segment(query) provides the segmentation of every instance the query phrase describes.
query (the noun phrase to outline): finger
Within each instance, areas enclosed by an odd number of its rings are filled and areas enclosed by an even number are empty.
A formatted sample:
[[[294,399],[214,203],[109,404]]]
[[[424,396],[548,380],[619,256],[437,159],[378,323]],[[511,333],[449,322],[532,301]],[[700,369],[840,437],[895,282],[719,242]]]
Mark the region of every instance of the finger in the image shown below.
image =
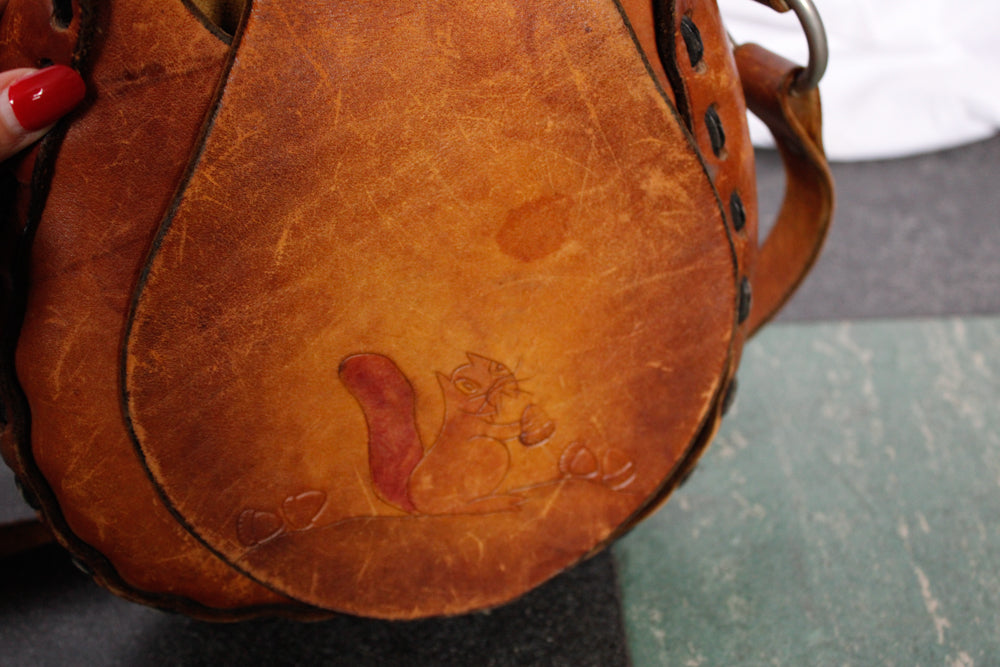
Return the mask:
[[[42,136],[61,117],[77,105],[85,95],[85,86],[79,74],[70,68],[62,65],[55,65],[41,70],[27,69],[16,69],[0,73],[0,160],[6,159]]]

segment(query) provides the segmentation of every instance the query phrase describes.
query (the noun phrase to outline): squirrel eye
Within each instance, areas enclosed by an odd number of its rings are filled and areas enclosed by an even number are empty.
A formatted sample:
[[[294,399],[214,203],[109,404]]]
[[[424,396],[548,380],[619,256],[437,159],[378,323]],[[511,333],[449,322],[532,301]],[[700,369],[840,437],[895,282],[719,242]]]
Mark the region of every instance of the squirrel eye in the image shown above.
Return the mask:
[[[461,378],[455,381],[455,385],[462,393],[469,394],[475,393],[479,388],[478,384],[466,378]]]

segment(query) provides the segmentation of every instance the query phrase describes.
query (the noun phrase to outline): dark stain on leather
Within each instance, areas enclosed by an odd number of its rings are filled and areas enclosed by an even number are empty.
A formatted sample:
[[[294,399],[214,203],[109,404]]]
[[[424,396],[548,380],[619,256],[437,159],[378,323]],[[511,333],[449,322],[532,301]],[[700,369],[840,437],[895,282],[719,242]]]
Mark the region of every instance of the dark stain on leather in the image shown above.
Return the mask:
[[[565,195],[545,195],[522,205],[508,212],[505,220],[496,236],[500,249],[506,254],[521,261],[530,262],[543,258],[559,250],[569,237],[570,219],[573,200]]]

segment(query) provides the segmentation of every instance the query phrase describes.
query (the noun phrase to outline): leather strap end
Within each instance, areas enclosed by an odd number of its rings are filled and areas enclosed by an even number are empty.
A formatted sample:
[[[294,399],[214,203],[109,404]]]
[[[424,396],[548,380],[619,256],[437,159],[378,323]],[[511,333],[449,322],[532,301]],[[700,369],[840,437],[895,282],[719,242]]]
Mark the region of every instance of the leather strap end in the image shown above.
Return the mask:
[[[775,10],[779,12],[786,12],[791,9],[785,0],[755,0],[758,2]]]

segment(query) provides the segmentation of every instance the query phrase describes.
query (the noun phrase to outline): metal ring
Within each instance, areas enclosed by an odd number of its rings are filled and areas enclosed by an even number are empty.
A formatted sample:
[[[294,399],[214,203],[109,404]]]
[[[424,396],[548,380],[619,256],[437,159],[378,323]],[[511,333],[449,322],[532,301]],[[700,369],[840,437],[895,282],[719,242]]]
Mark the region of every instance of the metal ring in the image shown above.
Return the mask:
[[[829,48],[826,32],[820,16],[812,0],[785,0],[786,4],[794,11],[805,33],[809,50],[809,63],[799,74],[792,85],[792,92],[806,92],[813,89],[818,85],[826,70],[829,57]]]

